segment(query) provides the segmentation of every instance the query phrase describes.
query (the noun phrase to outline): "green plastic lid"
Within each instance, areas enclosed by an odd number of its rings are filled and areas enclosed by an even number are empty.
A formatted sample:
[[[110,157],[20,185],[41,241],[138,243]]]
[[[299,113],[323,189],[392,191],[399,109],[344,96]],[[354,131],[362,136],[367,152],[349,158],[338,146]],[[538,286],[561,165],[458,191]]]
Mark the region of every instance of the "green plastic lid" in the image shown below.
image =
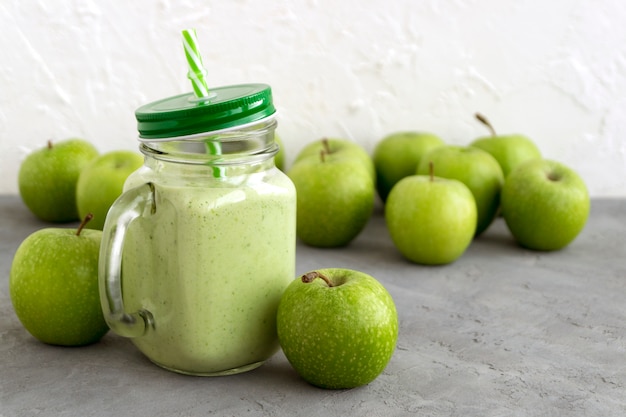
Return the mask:
[[[271,88],[265,84],[243,84],[219,87],[211,89],[207,98],[198,99],[193,93],[184,94],[167,98],[144,105],[135,111],[140,138],[153,139],[170,138],[220,130],[234,127],[254,122],[270,116],[276,112],[273,102]]]

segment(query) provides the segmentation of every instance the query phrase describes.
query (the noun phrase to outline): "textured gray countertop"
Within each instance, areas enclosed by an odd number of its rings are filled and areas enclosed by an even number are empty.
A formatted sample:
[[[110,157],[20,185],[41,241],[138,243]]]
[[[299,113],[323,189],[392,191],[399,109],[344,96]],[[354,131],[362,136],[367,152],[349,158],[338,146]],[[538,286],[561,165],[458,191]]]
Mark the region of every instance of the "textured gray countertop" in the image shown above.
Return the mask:
[[[626,200],[593,200],[591,217],[583,233],[566,250],[550,253],[531,252],[515,245],[501,218],[453,264],[440,267],[424,267],[405,262],[392,245],[380,211],[372,219],[363,233],[346,249],[323,250],[297,246],[297,274],[321,267],[343,267],[361,270],[379,279],[393,296],[399,312],[400,328],[397,350],[384,373],[367,386],[351,390],[329,391],[313,387],[300,380],[281,353],[256,370],[241,375],[213,378],[182,376],[160,369],[144,358],[129,341],[110,333],[99,343],[83,348],[63,348],[44,345],[33,339],[21,326],[13,311],[8,292],[8,277],[12,258],[20,242],[31,232],[50,225],[39,222],[29,214],[17,196],[0,196],[0,416],[188,416],[203,415],[236,416],[550,416],[626,416]]]

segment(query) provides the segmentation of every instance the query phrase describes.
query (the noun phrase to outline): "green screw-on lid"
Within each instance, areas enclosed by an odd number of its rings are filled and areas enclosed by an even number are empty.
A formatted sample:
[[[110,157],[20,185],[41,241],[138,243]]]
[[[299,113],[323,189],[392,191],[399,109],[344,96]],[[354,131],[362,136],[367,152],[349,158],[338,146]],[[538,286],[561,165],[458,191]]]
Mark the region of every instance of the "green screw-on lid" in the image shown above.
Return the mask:
[[[265,84],[243,84],[211,88],[208,98],[199,99],[192,93],[184,94],[167,98],[144,105],[135,111],[140,138],[152,139],[170,138],[220,130],[257,121],[274,114],[276,110],[273,104],[271,88]]]

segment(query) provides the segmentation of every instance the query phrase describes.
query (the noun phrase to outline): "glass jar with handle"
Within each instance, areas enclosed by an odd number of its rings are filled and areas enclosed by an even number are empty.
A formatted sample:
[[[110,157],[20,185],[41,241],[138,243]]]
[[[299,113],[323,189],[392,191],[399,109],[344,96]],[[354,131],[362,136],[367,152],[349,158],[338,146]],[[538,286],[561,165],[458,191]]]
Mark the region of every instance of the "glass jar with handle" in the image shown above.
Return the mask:
[[[216,88],[206,97],[200,99],[191,94],[178,95],[142,106],[135,113],[138,124],[140,149],[145,156],[145,165],[127,179],[123,193],[110,209],[104,226],[99,275],[102,306],[108,324],[114,332],[127,337],[154,363],[176,372],[198,375],[220,375],[242,372],[259,366],[278,350],[274,316],[283,291],[295,275],[295,189],[289,178],[274,166],[274,156],[278,150],[273,138],[276,125],[271,88],[263,84],[243,84]]]

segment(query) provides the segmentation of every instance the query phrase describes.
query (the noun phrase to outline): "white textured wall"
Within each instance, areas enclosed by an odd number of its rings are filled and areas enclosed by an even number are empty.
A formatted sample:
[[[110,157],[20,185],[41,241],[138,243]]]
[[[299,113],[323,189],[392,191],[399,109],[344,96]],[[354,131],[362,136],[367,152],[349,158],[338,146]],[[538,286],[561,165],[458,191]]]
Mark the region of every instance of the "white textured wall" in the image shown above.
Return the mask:
[[[0,13],[0,192],[17,192],[16,177],[20,161],[28,150],[43,145],[46,140],[80,136],[93,141],[101,151],[137,147],[133,110],[143,103],[191,90],[179,31],[196,27],[211,85],[264,81],[272,86],[280,113],[279,128],[290,158],[306,143],[324,136],[342,136],[363,144],[370,151],[383,135],[399,129],[430,130],[452,143],[464,144],[487,132],[472,118],[475,111],[484,112],[502,133],[518,131],[533,137],[545,155],[576,168],[586,181],[593,196],[626,196],[626,2],[619,0],[221,0],[25,0],[1,0]]]

